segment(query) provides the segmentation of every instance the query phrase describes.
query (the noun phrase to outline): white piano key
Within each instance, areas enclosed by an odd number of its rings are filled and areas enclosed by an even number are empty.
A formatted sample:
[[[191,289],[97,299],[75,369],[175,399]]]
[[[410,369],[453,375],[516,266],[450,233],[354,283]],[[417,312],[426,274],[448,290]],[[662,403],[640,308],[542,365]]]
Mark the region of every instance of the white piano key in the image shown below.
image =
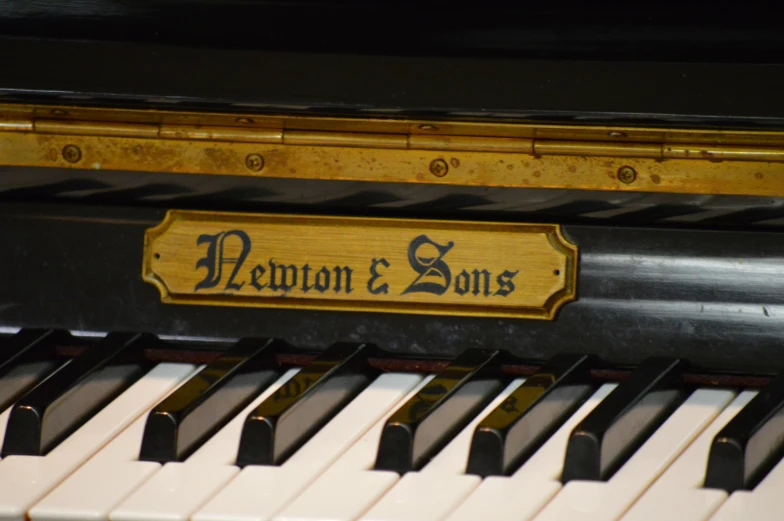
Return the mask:
[[[6,430],[7,424],[11,411],[12,407],[10,407],[0,414],[0,447],[2,447]]]
[[[437,521],[443,519],[461,503],[479,484],[482,480],[479,476],[462,474],[458,475],[450,473],[440,475],[432,473],[428,474],[421,472],[411,472],[402,477],[399,482],[360,518],[364,521]]]
[[[541,479],[559,480],[562,473],[567,444],[572,431],[591,411],[617,387],[613,382],[601,386],[594,393],[556,432],[540,449],[536,452],[512,475],[511,479],[521,479],[526,480],[530,478]]]
[[[426,376],[377,421],[370,429],[337,460],[330,466],[327,472],[339,474],[349,472],[371,470],[374,466],[380,439],[384,426],[388,418],[396,411],[397,407],[403,404],[429,383],[436,376],[431,374]]]
[[[353,521],[363,514],[391,488],[401,480],[397,472],[368,470],[350,471],[345,469],[334,473],[331,469],[326,472],[275,517],[275,521],[318,521],[322,520],[339,521]]]
[[[721,412],[734,397],[735,393],[727,390],[703,389],[694,392],[607,482],[595,481],[570,481],[534,520],[539,521],[579,520],[584,521],[616,521],[629,507],[681,453]]]
[[[524,377],[514,380],[508,385],[451,441],[419,472],[424,475],[435,475],[442,476],[450,474],[456,475],[465,473],[468,457],[473,436],[477,426],[485,417],[502,404],[504,400],[524,382]]]
[[[541,448],[537,451],[510,477],[488,477],[479,486],[446,520],[451,521],[475,521],[478,512],[484,512],[483,518],[498,521],[519,521],[531,519],[542,509],[561,488],[559,479],[562,472],[567,443],[571,432],[599,403],[615,389],[616,384],[604,384],[569,418]]]
[[[104,446],[108,442],[146,411],[195,369],[191,364],[159,364],[127,389],[80,428],[45,456],[9,456],[0,462],[0,520],[25,520],[28,509]]]
[[[709,521],[780,521],[784,507],[784,461],[782,459],[752,491],[736,491],[725,501]]]
[[[466,498],[483,481],[477,476],[464,474],[473,435],[477,425],[523,383],[525,379],[516,379],[500,393],[437,455],[420,471],[408,473],[387,493],[362,516],[363,521],[390,521],[404,519],[414,521],[437,521],[444,518]]]
[[[187,521],[191,513],[209,499],[239,472],[239,468],[233,465],[218,465],[175,463],[167,463],[137,490],[109,513],[110,521],[137,521],[148,520]]]
[[[110,511],[155,474],[162,467],[158,462],[139,461],[138,457],[147,417],[147,412],[165,397],[161,396],[132,424],[44,498],[30,509],[30,518],[35,521],[61,521],[77,519],[108,520]],[[296,368],[286,372],[263,393],[259,395],[249,407],[262,400],[272,393],[297,372]],[[191,376],[204,368],[203,366],[194,369],[174,387],[167,394],[186,382]],[[224,435],[220,439],[231,451],[232,441]],[[235,451],[239,441],[239,432],[232,444]],[[216,436],[223,434],[223,429]],[[228,424],[224,429],[230,429]]]
[[[186,464],[229,465],[234,465],[238,450],[243,425],[248,414],[299,372],[299,369],[290,369],[274,382],[257,397],[228,423],[186,459]]]
[[[252,409],[276,391],[297,373],[299,369],[291,369],[281,376],[261,393],[227,424],[184,462],[168,463],[161,468],[158,463],[153,463],[155,469],[139,481],[114,490],[110,501],[107,493],[100,501],[100,518],[116,520],[127,519],[186,519],[189,514],[209,498],[240,471],[232,464],[237,452],[243,421]],[[134,460],[127,462],[139,469],[148,462],[136,461],[143,433],[143,424],[140,431],[132,437],[135,447]],[[112,468],[110,463],[102,465],[108,472]],[[85,503],[95,505],[90,498],[85,498]],[[112,474],[104,474],[104,480]],[[142,470],[136,471],[141,478]]]
[[[196,521],[243,519],[269,519],[305,488],[371,428],[379,419],[390,411],[422,380],[422,375],[399,373],[382,374],[355,398],[281,466],[247,466],[230,482],[195,513],[191,519]]]
[[[354,519],[361,514],[399,480],[399,475],[395,472],[376,471],[372,470],[375,460],[381,434],[388,417],[395,412],[397,407],[393,407],[335,462],[306,489],[302,492],[276,517],[276,521],[288,519],[329,519],[334,521]],[[397,405],[405,403],[433,379],[434,375],[427,375],[405,396],[398,401]]]
[[[756,395],[756,391],[744,391],[737,396],[702,432],[631,507],[621,519],[625,521],[660,521],[664,519],[671,521],[703,521],[708,519],[727,497],[727,493],[720,490],[701,488],[704,480],[711,443],[718,432]]]
[[[113,507],[155,473],[161,466],[158,462],[138,461],[138,457],[148,412],[163,399],[205,366],[189,366],[193,369],[166,393],[156,400],[129,426],[29,510],[28,517],[33,521],[51,521],[92,520],[108,519],[108,514]]]

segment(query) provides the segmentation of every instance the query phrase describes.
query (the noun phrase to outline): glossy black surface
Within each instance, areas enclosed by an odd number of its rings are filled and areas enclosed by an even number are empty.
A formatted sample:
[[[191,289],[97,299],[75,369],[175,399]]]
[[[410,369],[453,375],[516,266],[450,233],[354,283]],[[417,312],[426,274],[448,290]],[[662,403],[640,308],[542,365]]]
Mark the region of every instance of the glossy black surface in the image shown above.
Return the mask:
[[[157,289],[140,278],[145,229],[159,225],[165,214],[164,210],[108,206],[0,204],[0,249],[13,253],[0,259],[4,276],[0,278],[0,327],[66,328],[97,332],[117,330],[146,331],[167,337],[215,339],[222,342],[250,336],[280,338],[298,347],[319,350],[340,341],[377,343],[381,349],[393,356],[453,357],[468,347],[482,348],[489,346],[529,360],[545,361],[556,354],[574,352],[597,355],[612,365],[637,365],[650,356],[673,356],[688,359],[695,370],[774,374],[784,369],[781,341],[784,336],[784,245],[781,232],[709,230],[669,227],[564,225],[563,234],[579,247],[578,300],[563,307],[553,321],[415,315],[170,305],[162,303]]]
[[[492,412],[479,423],[473,435],[466,472],[484,477],[491,475],[510,475],[552,435],[555,431],[588,397],[594,388],[590,380],[590,370],[596,367],[597,361],[591,357],[575,354],[563,354],[555,357],[514,391]]]
[[[685,364],[683,360],[659,358],[647,360],[599,404],[572,432],[568,441],[561,482],[566,483],[572,480],[586,480],[603,481],[609,479],[661,424],[683,400],[687,393],[681,383],[681,377]]]
[[[329,347],[308,365],[303,368],[249,414],[243,425],[236,462],[238,466],[253,465],[280,465],[325,424],[346,404],[371,382],[378,373],[367,366],[367,358],[377,353],[375,346],[360,344],[340,343]]]
[[[264,1],[160,0],[152,2],[124,2],[93,0],[70,0],[66,1],[30,0],[0,3],[0,33],[19,36],[100,41],[154,43],[202,48],[263,49],[390,55],[442,56],[446,55],[568,57],[613,59],[685,61],[739,61],[768,62],[781,60],[781,35],[775,22],[755,9],[738,8],[705,9],[703,3],[692,0],[660,3],[603,1],[587,3],[569,2],[554,5],[542,2],[494,0],[486,2],[397,1],[315,0]],[[185,14],[189,23],[182,23]]]
[[[699,64],[505,59],[374,57],[355,55],[291,54],[276,52],[74,42],[30,41],[0,38],[0,59],[5,64],[0,93],[6,101],[90,105],[193,110],[218,110],[244,114],[273,113],[388,117],[391,112],[398,117],[439,121],[444,119],[567,122],[583,124],[648,125],[784,129],[784,103],[775,94],[784,88],[784,64]],[[101,75],[77,73],[71,63],[101,63]],[[625,88],[612,88],[618,77],[623,79]]]
[[[0,89],[15,99],[77,100],[82,103],[208,108],[258,111],[328,113],[405,116],[538,119],[578,121],[691,122],[701,125],[782,125],[784,105],[777,94],[784,84],[784,39],[774,17],[761,16],[756,9],[707,9],[699,2],[656,5],[615,2],[555,6],[544,3],[477,3],[343,2],[215,2],[203,0],[124,3],[89,0],[71,0],[67,3],[30,0],[0,3],[0,62],[5,64]]]
[[[751,490],[781,459],[784,454],[784,430],[781,425],[784,418],[784,375],[780,375],[764,388],[716,434],[711,446],[704,483],[705,488],[723,489],[729,493],[739,490]]]
[[[374,469],[394,471],[401,474],[420,469],[452,439],[503,387],[504,380],[492,374],[493,365],[498,363],[500,357],[498,351],[476,349],[463,352],[387,419],[381,435]]]
[[[143,348],[155,346],[156,338],[149,335],[126,333],[112,333],[96,345],[70,361],[22,397],[13,405],[8,421],[2,451],[2,457],[13,455],[44,455],[98,412],[151,368],[151,364],[143,359]]]
[[[219,175],[220,176],[72,169],[0,167],[0,203],[24,200],[41,202],[46,201],[74,204],[117,206],[132,205],[150,208],[160,208],[287,213],[332,213],[379,217],[387,216],[532,222],[619,226],[653,226],[670,227],[695,226],[768,230],[784,228],[784,197],[734,196],[600,191],[469,186],[323,180]]]
[[[270,339],[248,339],[242,340],[195,375],[150,411],[145,426],[139,460],[161,462],[182,461],[207,439],[221,428],[254,398],[272,383],[279,374],[279,367],[275,356],[286,343]]]
[[[59,330],[41,330],[23,329],[13,336],[0,342],[0,410],[4,410],[23,394],[49,375],[58,367],[66,361],[56,353],[56,347],[66,344],[70,337],[67,331]]]

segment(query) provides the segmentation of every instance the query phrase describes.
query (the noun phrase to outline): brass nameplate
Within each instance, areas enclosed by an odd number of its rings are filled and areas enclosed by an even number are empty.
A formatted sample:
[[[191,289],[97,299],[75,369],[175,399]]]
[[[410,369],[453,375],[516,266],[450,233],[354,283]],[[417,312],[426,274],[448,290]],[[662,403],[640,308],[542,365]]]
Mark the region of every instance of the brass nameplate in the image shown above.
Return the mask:
[[[552,319],[560,306],[576,298],[577,248],[562,236],[558,225],[299,216],[289,215],[170,211],[163,222],[146,232],[143,265],[143,279],[159,287],[163,303],[288,308]]]

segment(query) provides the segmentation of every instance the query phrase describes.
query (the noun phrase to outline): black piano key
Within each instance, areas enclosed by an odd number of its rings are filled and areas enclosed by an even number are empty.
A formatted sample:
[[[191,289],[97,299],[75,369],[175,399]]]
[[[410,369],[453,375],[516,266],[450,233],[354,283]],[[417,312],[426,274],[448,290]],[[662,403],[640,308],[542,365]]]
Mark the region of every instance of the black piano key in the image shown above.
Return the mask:
[[[479,423],[473,435],[466,472],[484,477],[491,475],[510,475],[541,446],[544,441],[589,397],[594,388],[590,381],[590,371],[595,365],[596,360],[592,356],[573,354],[562,354],[555,357],[507,397],[504,402]]]
[[[149,335],[124,333],[112,333],[77,357],[69,361],[23,396],[13,406],[9,417],[2,452],[3,457],[11,455],[44,455],[91,418],[150,369],[153,365],[144,359],[143,349],[156,343],[158,339]]]
[[[687,393],[681,384],[681,377],[685,361],[678,359],[655,358],[647,360],[611,393],[572,431],[567,446],[562,479],[564,483],[573,480],[589,480],[600,481],[609,479],[613,474],[647,439],[685,398]]]
[[[414,396],[394,412],[387,421],[382,432],[374,469],[387,470],[403,473],[421,468],[434,456],[492,400],[504,386],[503,380],[492,373],[500,356],[497,351],[470,349],[460,355]]]
[[[704,487],[724,490],[731,493],[737,490],[751,490],[781,459],[784,454],[784,374],[781,374],[762,390],[714,437],[709,454]]]
[[[236,462],[237,466],[256,465],[279,465],[286,461],[307,439],[317,431],[364,388],[369,384],[378,373],[367,366],[367,360],[376,350],[374,346],[362,344],[338,343],[329,347],[250,413],[244,423]]]
[[[287,346],[283,341],[269,339],[249,339],[242,340],[195,375],[150,411],[145,426],[139,460],[161,462],[182,461],[224,425],[274,381],[279,375],[276,353]]]
[[[18,333],[4,341],[0,342],[0,411],[4,411],[26,392],[66,362],[66,358],[57,355],[56,348],[71,341],[71,335],[66,331],[56,330],[22,329]]]

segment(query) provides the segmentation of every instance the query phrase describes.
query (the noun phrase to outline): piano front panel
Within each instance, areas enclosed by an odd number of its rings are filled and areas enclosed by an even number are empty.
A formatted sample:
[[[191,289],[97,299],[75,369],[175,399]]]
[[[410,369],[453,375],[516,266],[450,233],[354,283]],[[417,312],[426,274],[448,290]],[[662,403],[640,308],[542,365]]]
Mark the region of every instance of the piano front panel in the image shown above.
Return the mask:
[[[120,330],[142,331],[172,337],[230,340],[246,336],[273,337],[318,350],[338,341],[369,342],[396,356],[453,357],[464,348],[492,346],[531,360],[544,360],[558,353],[575,352],[600,355],[617,364],[634,364],[649,356],[679,356],[704,369],[768,374],[779,367],[784,292],[780,282],[784,249],[779,232],[566,225],[561,228],[565,238],[579,248],[576,301],[565,304],[552,321],[470,317],[251,308],[163,304],[158,290],[141,279],[145,229],[159,225],[166,213],[161,209],[135,207],[4,203],[0,209],[0,246],[5,253],[0,295],[4,328],[52,327],[96,333]]]

